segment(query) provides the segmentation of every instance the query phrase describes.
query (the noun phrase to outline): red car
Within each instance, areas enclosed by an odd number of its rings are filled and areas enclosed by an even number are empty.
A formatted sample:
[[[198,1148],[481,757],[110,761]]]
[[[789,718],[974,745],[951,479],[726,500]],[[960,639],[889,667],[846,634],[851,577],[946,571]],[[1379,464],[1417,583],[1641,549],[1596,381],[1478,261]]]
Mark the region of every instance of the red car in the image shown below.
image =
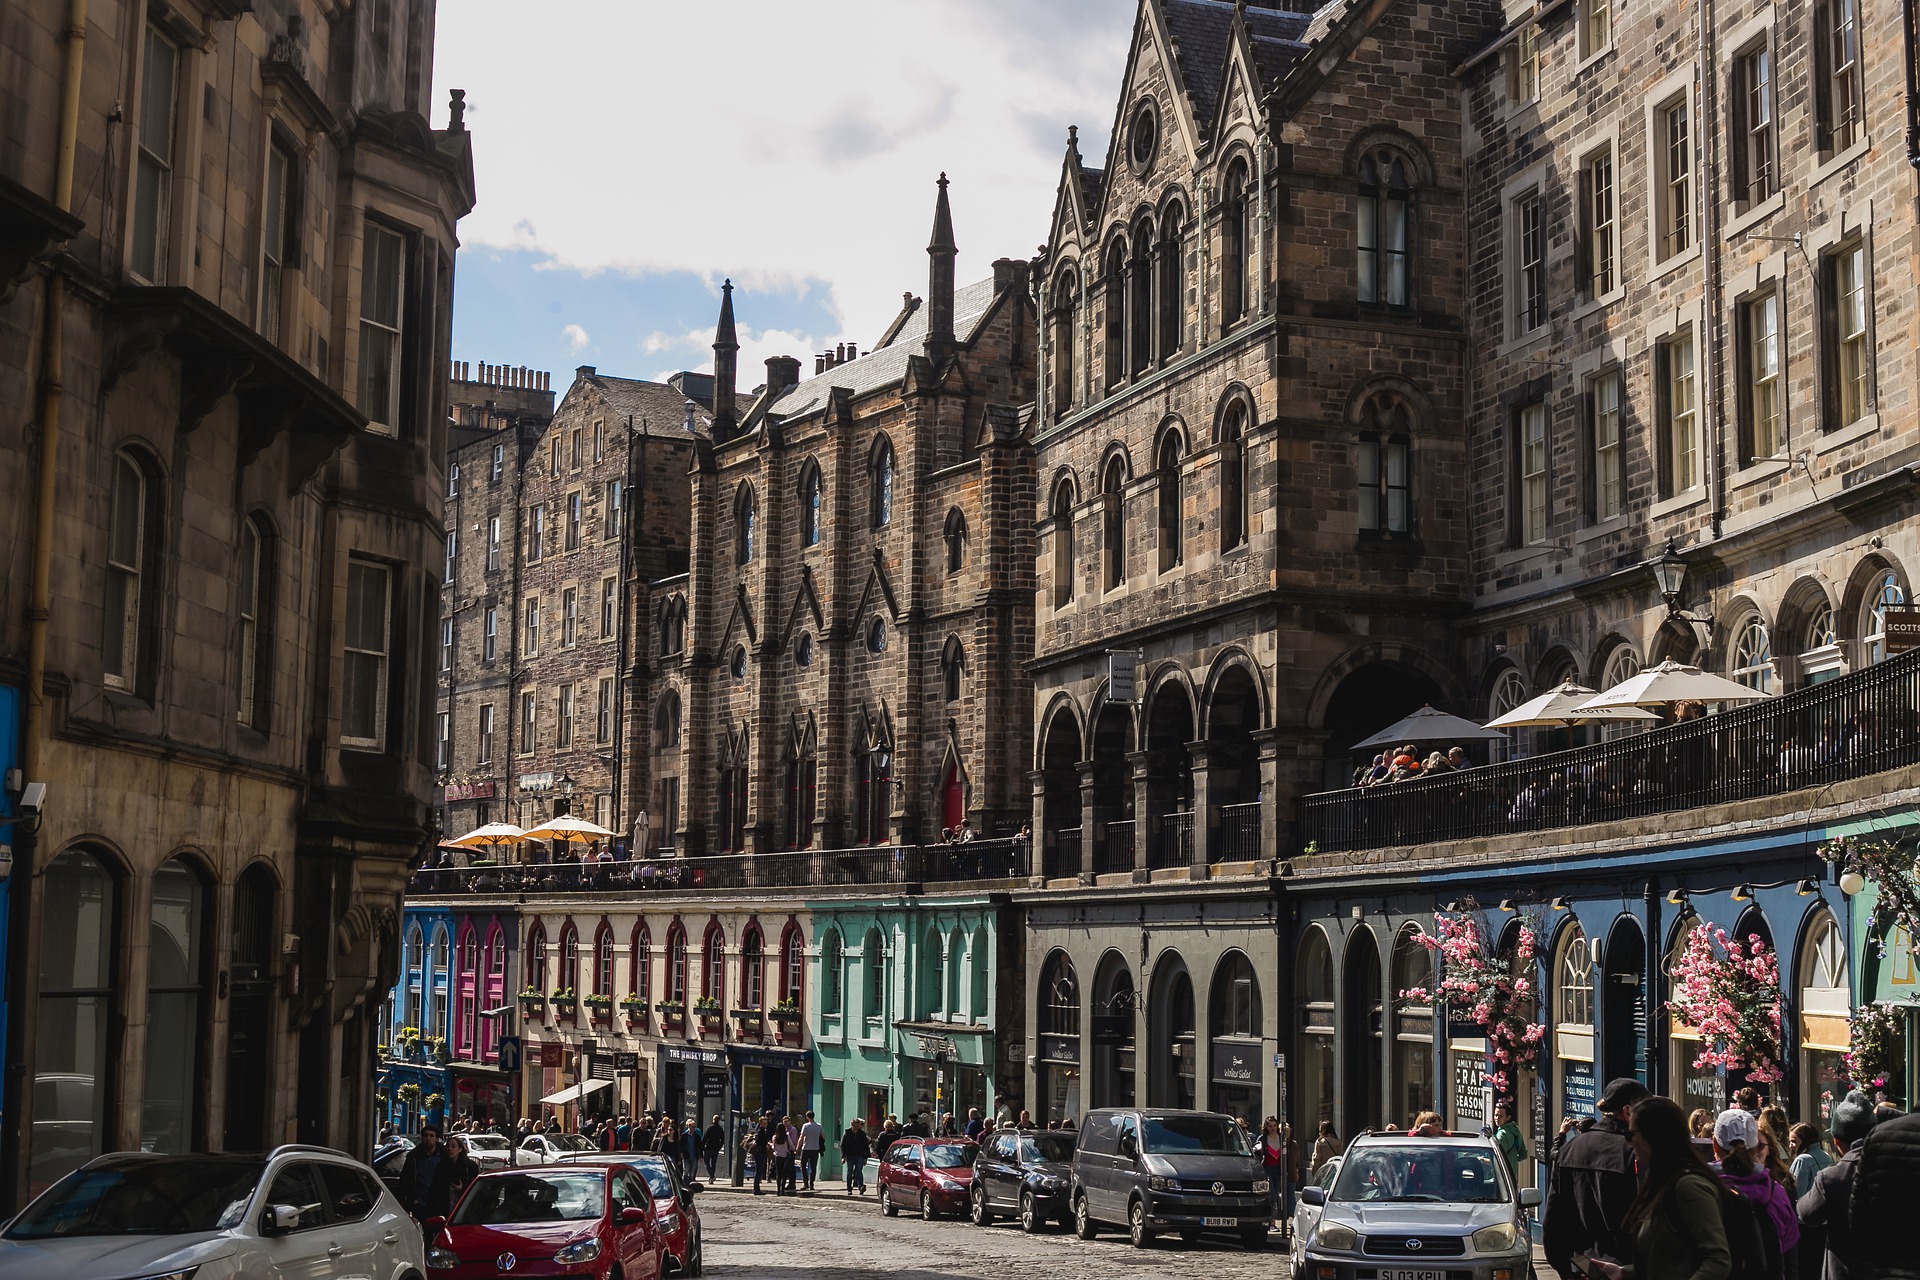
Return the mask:
[[[685,1177],[663,1155],[635,1152],[618,1154],[598,1153],[563,1157],[561,1163],[569,1165],[596,1164],[629,1164],[643,1175],[653,1196],[659,1233],[665,1250],[666,1274],[699,1278],[703,1265],[703,1236],[700,1215],[693,1202],[693,1195],[700,1190],[698,1183]]]
[[[963,1215],[968,1211],[977,1145],[963,1138],[902,1138],[889,1145],[879,1167],[877,1182],[879,1204],[884,1215],[894,1217],[902,1206],[916,1206],[923,1219],[931,1220],[941,1214]]]
[[[450,1218],[427,1220],[427,1264],[434,1280],[490,1280],[507,1273],[654,1280],[664,1275],[665,1247],[656,1223],[655,1206],[644,1175],[631,1165],[613,1164],[602,1166],[569,1165],[514,1169],[483,1174],[468,1188]]]

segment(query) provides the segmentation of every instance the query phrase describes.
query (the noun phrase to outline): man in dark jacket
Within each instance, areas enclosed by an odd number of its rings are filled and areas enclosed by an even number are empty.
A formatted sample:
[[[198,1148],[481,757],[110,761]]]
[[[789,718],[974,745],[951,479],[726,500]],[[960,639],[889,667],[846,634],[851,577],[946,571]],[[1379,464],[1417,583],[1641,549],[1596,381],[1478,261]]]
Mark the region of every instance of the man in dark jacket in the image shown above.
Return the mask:
[[[715,1181],[717,1161],[725,1145],[725,1134],[718,1115],[712,1117],[701,1138],[701,1155],[707,1171],[707,1179],[709,1186]]]
[[[421,1127],[419,1142],[406,1156],[400,1174],[400,1192],[403,1205],[417,1221],[447,1216],[450,1211],[455,1170],[454,1163],[440,1143],[440,1132],[437,1126],[429,1124]]]
[[[1624,1229],[1625,1218],[1639,1190],[1630,1136],[1630,1107],[1651,1095],[1635,1078],[1619,1078],[1608,1083],[1598,1102],[1600,1115],[1592,1129],[1568,1139],[1553,1166],[1545,1210],[1544,1247],[1548,1262],[1564,1278],[1574,1277],[1573,1254],[1582,1253],[1621,1262],[1633,1260],[1633,1241]]]
[[[1910,1280],[1920,1276],[1920,1256],[1914,1249],[1913,1217],[1915,1204],[1920,1204],[1920,1112],[1878,1121],[1862,1144],[1847,1216],[1853,1252],[1848,1267],[1853,1276],[1868,1275],[1877,1280]]]
[[[1873,1100],[1857,1089],[1832,1106],[1829,1115],[1832,1137],[1841,1159],[1816,1174],[1812,1188],[1798,1201],[1797,1212],[1803,1228],[1800,1250],[1802,1280],[1848,1280],[1854,1249],[1849,1220],[1849,1208],[1863,1148],[1861,1144],[1874,1127]],[[1821,1269],[1817,1278],[1811,1273],[1816,1250],[1821,1250]]]
[[[851,1122],[840,1141],[840,1152],[843,1160],[848,1194],[858,1193],[864,1195],[866,1188],[864,1173],[866,1163],[872,1153],[872,1146],[863,1119],[856,1117]]]

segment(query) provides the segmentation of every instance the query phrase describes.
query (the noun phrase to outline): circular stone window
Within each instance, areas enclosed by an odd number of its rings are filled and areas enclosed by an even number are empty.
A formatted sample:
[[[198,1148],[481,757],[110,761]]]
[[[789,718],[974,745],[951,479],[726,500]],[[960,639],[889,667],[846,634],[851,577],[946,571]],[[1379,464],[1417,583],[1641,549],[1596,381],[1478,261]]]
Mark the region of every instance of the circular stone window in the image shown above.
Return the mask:
[[[804,669],[810,666],[813,659],[813,640],[810,633],[802,633],[796,638],[793,656],[796,666]]]
[[[1150,168],[1156,156],[1158,140],[1158,123],[1157,112],[1151,100],[1145,100],[1137,106],[1128,130],[1127,151],[1129,160],[1134,169],[1143,173]]]
[[[748,664],[748,655],[744,646],[737,646],[733,652],[730,661],[730,669],[732,676],[736,679],[742,679],[746,676]]]
[[[885,621],[880,618],[874,618],[867,629],[867,646],[871,652],[878,653],[885,651],[888,641],[888,631]]]

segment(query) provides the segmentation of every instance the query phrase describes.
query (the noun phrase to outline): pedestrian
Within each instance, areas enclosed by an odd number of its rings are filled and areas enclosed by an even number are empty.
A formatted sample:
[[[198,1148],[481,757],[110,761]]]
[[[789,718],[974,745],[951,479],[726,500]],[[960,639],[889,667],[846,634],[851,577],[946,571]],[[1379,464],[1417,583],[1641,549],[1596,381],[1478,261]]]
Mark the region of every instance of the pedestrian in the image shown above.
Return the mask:
[[[1832,1139],[1840,1157],[1815,1175],[1812,1188],[1798,1200],[1797,1213],[1802,1225],[1801,1261],[1804,1280],[1814,1280],[1815,1258],[1819,1258],[1818,1280],[1849,1280],[1849,1266],[1855,1255],[1850,1220],[1850,1207],[1864,1141],[1875,1125],[1872,1099],[1856,1089],[1834,1104],[1828,1112]]]
[[[633,1128],[630,1115],[622,1114],[616,1130],[615,1146],[617,1150],[625,1152],[632,1150]]]
[[[1911,1216],[1920,1200],[1920,1113],[1896,1114],[1889,1118],[1877,1118],[1870,1134],[1863,1140],[1848,1213],[1852,1255],[1847,1267],[1854,1276],[1871,1276],[1875,1280],[1907,1280],[1920,1275],[1920,1254],[1916,1254]]]
[[[774,1124],[771,1139],[771,1147],[777,1195],[793,1194],[794,1132],[784,1119]]]
[[[1597,1103],[1600,1114],[1593,1128],[1568,1140],[1552,1170],[1544,1214],[1544,1247],[1548,1263],[1566,1280],[1575,1278],[1574,1254],[1625,1262],[1634,1258],[1635,1240],[1627,1222],[1641,1188],[1636,1176],[1635,1146],[1629,1134],[1635,1109],[1652,1096],[1636,1079],[1624,1077],[1608,1082]],[[1655,1210],[1667,1211],[1669,1187],[1661,1187],[1656,1200],[1643,1205],[1637,1224],[1644,1227]],[[1678,1126],[1682,1139],[1688,1138],[1684,1117]],[[1685,1198],[1690,1202],[1700,1198],[1689,1188]],[[1694,1163],[1705,1170],[1696,1153]]]
[[[872,1145],[865,1128],[864,1120],[857,1117],[851,1121],[840,1142],[840,1153],[843,1161],[846,1183],[846,1194],[851,1195],[857,1193],[864,1196],[866,1190],[865,1165],[872,1153]]]
[[[757,1196],[762,1194],[762,1181],[770,1171],[769,1167],[772,1153],[770,1125],[766,1117],[762,1115],[743,1140],[743,1148],[752,1170],[753,1194]]]
[[[1504,1100],[1495,1104],[1494,1113],[1495,1126],[1493,1138],[1508,1163],[1510,1172],[1517,1181],[1521,1164],[1528,1159],[1528,1149],[1520,1127],[1515,1120],[1513,1103]]]
[[[942,1115],[937,1126],[937,1136],[944,1138],[953,1138],[959,1136],[954,1113],[948,1112]]]
[[[1029,1110],[1024,1108],[1019,1111],[1015,1128],[1021,1130],[1034,1130],[1036,1126]]]
[[[807,1110],[799,1132],[799,1150],[804,1188],[810,1192],[815,1190],[818,1167],[823,1154],[826,1134],[824,1128],[818,1123],[812,1110]]]
[[[391,1142],[395,1135],[395,1128],[391,1122],[382,1123],[376,1141],[376,1146],[385,1145]]]
[[[1331,1120],[1322,1120],[1319,1124],[1309,1163],[1308,1178],[1315,1177],[1326,1161],[1340,1155],[1343,1149]]]
[[[1789,1132],[1788,1152],[1791,1157],[1789,1167],[1794,1184],[1792,1188],[1796,1202],[1811,1191],[1818,1173],[1834,1163],[1833,1157],[1826,1151],[1817,1125],[1803,1122],[1793,1125]]]
[[[1263,1122],[1261,1133],[1255,1144],[1255,1153],[1267,1177],[1270,1225],[1280,1229],[1284,1221],[1282,1214],[1285,1196],[1285,1182],[1286,1142],[1278,1117],[1268,1115]]]
[[[964,1130],[964,1136],[976,1143],[980,1141],[987,1127],[986,1123],[979,1108],[969,1108],[967,1121]]]
[[[725,1145],[724,1129],[717,1114],[711,1118],[701,1140],[701,1153],[706,1168],[708,1185],[712,1185],[716,1178],[717,1161]]]
[[[470,1154],[464,1135],[451,1135],[446,1143],[447,1161],[449,1169],[448,1212],[459,1203],[467,1188],[480,1174],[479,1166]]]
[[[1622,1251],[1611,1259],[1593,1255],[1587,1263],[1589,1276],[1602,1280],[1727,1280],[1733,1264],[1722,1216],[1724,1190],[1695,1151],[1683,1111],[1669,1099],[1647,1096],[1643,1095],[1610,1113],[1630,1121],[1629,1140],[1634,1158],[1645,1177],[1618,1226],[1616,1238]],[[1601,1134],[1609,1114],[1603,1107],[1603,1119],[1593,1132]],[[1556,1261],[1556,1269],[1569,1275]]]
[[[695,1117],[686,1121],[681,1127],[680,1153],[685,1181],[691,1182],[696,1179],[702,1156],[703,1142],[703,1131]]]
[[[439,1126],[429,1123],[420,1127],[418,1144],[406,1153],[400,1175],[400,1196],[403,1206],[416,1221],[448,1216],[451,1208],[450,1192],[453,1169],[442,1144]]]
[[[883,1163],[890,1146],[904,1136],[896,1116],[888,1115],[884,1121],[875,1142],[875,1154]],[[1030,1123],[1024,1127],[1032,1128]],[[1022,1112],[1023,1117],[1027,1114]]]
[[[1762,1136],[1756,1113],[1742,1106],[1726,1110],[1716,1119],[1713,1140],[1717,1159],[1713,1167],[1723,1183],[1744,1198],[1762,1207],[1774,1231],[1774,1239],[1784,1280],[1796,1280],[1794,1251],[1799,1242],[1800,1228],[1792,1197],[1767,1167],[1761,1150]]]
[[[903,1127],[903,1133],[907,1136],[925,1138],[932,1136],[930,1128],[925,1118],[925,1113],[916,1111],[910,1114],[908,1121]]]
[[[1757,1118],[1761,1112],[1762,1106],[1761,1100],[1757,1090],[1750,1086],[1738,1090],[1735,1095],[1736,1107],[1747,1111]]]

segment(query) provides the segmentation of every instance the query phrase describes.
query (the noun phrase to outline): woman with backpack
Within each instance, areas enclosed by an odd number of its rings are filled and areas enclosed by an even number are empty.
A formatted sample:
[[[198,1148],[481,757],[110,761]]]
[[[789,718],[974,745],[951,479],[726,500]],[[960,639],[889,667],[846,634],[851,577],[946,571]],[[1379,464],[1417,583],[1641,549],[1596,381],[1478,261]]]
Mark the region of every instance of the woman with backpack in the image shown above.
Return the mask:
[[[1599,1280],[1729,1280],[1733,1262],[1722,1220],[1722,1200],[1727,1194],[1693,1148],[1685,1115],[1671,1099],[1652,1097],[1635,1102],[1630,1109],[1630,1138],[1643,1181],[1624,1221],[1624,1235],[1633,1241],[1633,1260],[1627,1264],[1593,1257],[1587,1262],[1589,1274]]]
[[[1766,1163],[1760,1126],[1754,1115],[1741,1107],[1722,1112],[1715,1122],[1714,1146],[1717,1159],[1714,1170],[1733,1192],[1765,1210],[1765,1216],[1773,1227],[1782,1280],[1797,1280],[1796,1253],[1800,1230],[1794,1199]]]

